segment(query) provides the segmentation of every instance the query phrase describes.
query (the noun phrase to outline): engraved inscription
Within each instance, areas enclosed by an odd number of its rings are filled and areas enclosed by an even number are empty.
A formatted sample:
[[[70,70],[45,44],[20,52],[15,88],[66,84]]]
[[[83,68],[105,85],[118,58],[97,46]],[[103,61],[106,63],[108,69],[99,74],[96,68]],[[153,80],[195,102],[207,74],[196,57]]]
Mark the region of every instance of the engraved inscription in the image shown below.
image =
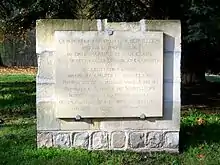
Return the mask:
[[[112,36],[107,35],[103,32],[89,32],[59,31],[55,33],[56,41],[56,62],[56,85],[57,107],[57,117],[71,117],[77,114],[83,117],[137,117],[141,114],[148,116],[162,116],[162,110],[163,61],[163,34],[160,32],[115,32]]]

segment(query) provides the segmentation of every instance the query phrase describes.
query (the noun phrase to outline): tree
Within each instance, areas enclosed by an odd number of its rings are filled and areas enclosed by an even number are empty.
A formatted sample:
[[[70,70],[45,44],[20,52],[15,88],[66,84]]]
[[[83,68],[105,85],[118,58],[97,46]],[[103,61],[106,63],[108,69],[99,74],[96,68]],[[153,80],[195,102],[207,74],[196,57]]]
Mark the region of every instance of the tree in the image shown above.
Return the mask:
[[[182,78],[182,82],[186,84],[193,83],[198,83],[205,82],[205,72],[208,66],[212,66],[206,61],[213,62],[212,58],[217,58],[216,52],[220,52],[219,46],[220,44],[220,0],[202,0],[198,1],[192,0],[126,0],[121,1],[115,0],[49,0],[2,0],[0,7],[0,19],[2,22],[5,31],[14,35],[22,36],[27,28],[32,28],[35,24],[36,19],[45,18],[96,18],[101,19],[106,18],[110,21],[138,21],[142,19],[180,19],[182,23]]]
[[[10,33],[11,34],[20,36],[24,33],[25,33],[27,29],[33,28],[35,26],[35,22],[37,19],[46,18],[76,18],[77,8],[77,4],[78,4],[76,0],[61,0],[63,1],[57,0],[10,0],[2,0],[2,2],[0,5],[0,20],[2,20],[5,29],[5,33]]]
[[[120,22],[127,21],[127,22],[134,21],[138,21],[141,19],[146,18],[150,16],[149,14],[150,8],[152,1],[150,0],[144,1],[146,0],[125,0],[121,1],[115,0],[91,0],[92,7],[90,11],[90,17],[93,17],[101,19],[106,19],[106,18],[110,21]]]
[[[61,0],[63,1],[57,0],[1,0],[0,7],[0,27],[1,37],[0,35],[1,40],[0,42],[4,42],[4,40],[8,40],[6,41],[12,40],[13,43],[15,39],[21,40],[22,38],[25,42],[26,40],[26,34],[27,30],[32,29],[35,27],[35,23],[37,19],[46,18],[76,18],[77,12],[77,0]],[[1,56],[0,57],[0,66],[3,66],[3,62]]]
[[[201,1],[187,0],[174,1],[166,0],[154,0],[150,1],[142,0],[128,0],[122,1],[110,0],[92,0],[93,6],[91,14],[95,15],[95,18],[107,18],[111,21],[137,21],[144,18],[149,19],[180,19],[182,23],[182,59],[181,64],[182,70],[182,80],[183,84],[200,83],[205,82],[205,72],[207,68],[207,60],[212,58],[211,54],[215,48],[219,45],[220,35],[220,14],[219,9],[220,5],[220,1],[214,0],[199,0]]]
[[[182,69],[182,73],[183,83],[200,83],[205,82],[205,72],[207,68],[207,62],[212,56],[213,51],[219,44],[220,34],[219,36],[220,31],[219,24],[220,13],[219,12],[220,2],[216,0],[203,0],[199,1],[190,1],[184,4],[183,11],[184,11],[183,24],[183,46]]]

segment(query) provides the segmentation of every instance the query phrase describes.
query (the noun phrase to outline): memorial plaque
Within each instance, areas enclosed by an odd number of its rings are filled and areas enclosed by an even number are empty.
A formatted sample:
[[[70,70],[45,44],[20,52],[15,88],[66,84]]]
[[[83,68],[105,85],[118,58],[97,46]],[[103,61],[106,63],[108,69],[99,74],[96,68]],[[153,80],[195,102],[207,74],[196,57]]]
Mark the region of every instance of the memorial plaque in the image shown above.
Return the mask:
[[[85,118],[128,117],[161,117],[163,114],[163,32],[142,32],[114,31],[113,33],[93,31],[55,31],[56,49],[56,82],[55,86],[56,100],[56,118],[74,118],[78,116]]]

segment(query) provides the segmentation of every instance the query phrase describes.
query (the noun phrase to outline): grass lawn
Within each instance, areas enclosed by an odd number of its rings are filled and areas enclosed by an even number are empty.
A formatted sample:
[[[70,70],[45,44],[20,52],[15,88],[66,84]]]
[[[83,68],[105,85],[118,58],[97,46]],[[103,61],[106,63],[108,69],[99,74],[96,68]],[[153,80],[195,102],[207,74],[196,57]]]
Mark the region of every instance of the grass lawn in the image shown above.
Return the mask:
[[[211,82],[220,82],[220,76],[218,75],[206,75],[206,79]]]
[[[145,153],[141,154],[129,152],[92,151],[80,150],[73,149],[69,150],[55,149],[36,149],[36,128],[35,105],[35,77],[32,75],[18,75],[0,75],[0,118],[4,119],[5,123],[0,125],[0,165],[24,165],[28,164],[33,165],[46,165],[105,165],[155,165],[185,165],[220,165],[220,114],[207,114],[193,110],[182,113],[180,140],[180,144],[181,154],[155,153]]]

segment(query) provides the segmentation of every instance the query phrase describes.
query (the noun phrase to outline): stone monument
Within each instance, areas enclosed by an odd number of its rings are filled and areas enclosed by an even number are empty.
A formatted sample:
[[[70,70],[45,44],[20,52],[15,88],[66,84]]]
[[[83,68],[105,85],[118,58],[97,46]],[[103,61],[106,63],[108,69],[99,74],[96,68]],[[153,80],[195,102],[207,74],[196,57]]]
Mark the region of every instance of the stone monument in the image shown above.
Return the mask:
[[[37,92],[37,141],[38,147],[75,147],[85,148],[91,150],[129,150],[145,152],[146,151],[161,151],[178,152],[179,147],[180,113],[180,78],[181,40],[181,30],[180,21],[172,20],[173,21],[157,20],[151,21],[143,20],[131,23],[121,22],[116,23],[105,20],[59,20],[47,19],[37,21],[36,30],[36,49],[38,57]]]

